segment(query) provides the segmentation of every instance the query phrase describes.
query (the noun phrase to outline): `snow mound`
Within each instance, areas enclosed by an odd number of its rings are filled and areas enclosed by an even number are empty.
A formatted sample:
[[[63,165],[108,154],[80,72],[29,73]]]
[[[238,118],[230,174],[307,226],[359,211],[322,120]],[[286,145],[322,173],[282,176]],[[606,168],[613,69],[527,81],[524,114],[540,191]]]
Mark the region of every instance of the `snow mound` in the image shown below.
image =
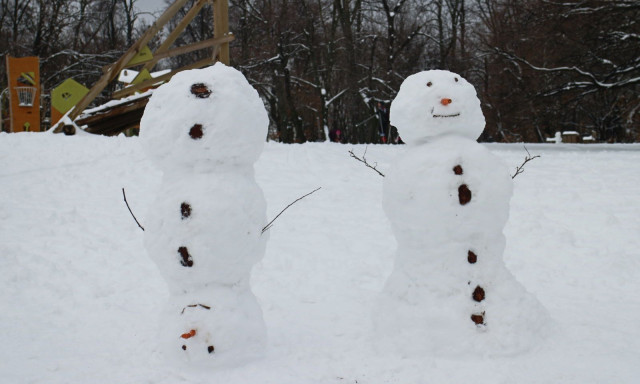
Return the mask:
[[[235,368],[211,370],[185,369],[184,365],[149,360],[150,353],[157,345],[157,317],[168,296],[165,280],[146,253],[142,234],[123,201],[122,188],[135,215],[146,229],[150,224],[147,212],[163,175],[145,155],[138,138],[57,135],[37,133],[0,134],[0,201],[0,272],[0,340],[0,383],[66,384],[75,383],[120,384],[368,384],[397,383],[637,384],[640,373],[640,295],[640,206],[638,199],[640,180],[640,145],[611,145],[527,144],[529,152],[543,157],[527,164],[525,172],[516,177],[505,234],[507,241],[504,257],[507,268],[544,304],[561,330],[530,352],[514,356],[471,359],[461,355],[449,356],[418,355],[404,359],[392,350],[376,351],[381,334],[371,336],[370,314],[390,272],[396,243],[383,210],[382,184],[389,176],[389,166],[411,146],[369,145],[367,155],[387,177],[383,178],[349,157],[348,149],[362,155],[366,146],[347,147],[333,143],[308,143],[301,145],[268,144],[256,165],[256,176],[268,203],[268,218],[272,218],[296,198],[321,185],[322,190],[292,206],[272,226],[265,258],[253,269],[251,284],[262,308],[269,333],[266,358]],[[484,146],[514,169],[526,155],[521,144],[489,144]],[[192,351],[202,350],[196,339],[187,340]],[[496,294],[487,288],[487,304]],[[417,338],[408,345],[425,344]],[[215,350],[224,349],[220,339]]]

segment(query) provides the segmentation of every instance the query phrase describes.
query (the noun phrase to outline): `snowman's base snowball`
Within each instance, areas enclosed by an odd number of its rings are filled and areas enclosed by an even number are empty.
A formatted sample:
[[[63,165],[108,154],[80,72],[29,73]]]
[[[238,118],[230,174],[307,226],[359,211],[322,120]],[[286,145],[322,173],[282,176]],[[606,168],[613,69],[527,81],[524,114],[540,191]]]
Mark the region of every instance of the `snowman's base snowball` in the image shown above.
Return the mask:
[[[451,289],[451,282],[441,275],[429,274],[417,279],[400,270],[394,270],[378,300],[373,318],[380,348],[407,357],[432,356],[452,357],[461,356],[477,357],[492,356],[510,356],[530,351],[543,341],[550,329],[550,320],[547,310],[504,269],[496,274],[496,283],[487,282],[482,289],[486,294],[479,303],[473,300],[477,288],[472,285],[460,290]]]
[[[217,287],[200,290],[196,293],[172,296],[161,314],[161,327],[158,337],[160,342],[157,354],[166,364],[210,367],[215,366],[237,366],[264,357],[267,337],[261,309],[255,297],[249,289],[233,289],[229,287]]]

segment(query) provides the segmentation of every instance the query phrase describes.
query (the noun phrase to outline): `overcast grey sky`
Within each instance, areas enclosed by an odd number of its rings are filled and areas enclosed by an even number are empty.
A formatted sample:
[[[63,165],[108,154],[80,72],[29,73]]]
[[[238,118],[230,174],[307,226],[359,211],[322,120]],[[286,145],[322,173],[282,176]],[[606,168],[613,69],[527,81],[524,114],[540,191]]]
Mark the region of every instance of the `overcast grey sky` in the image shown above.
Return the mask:
[[[135,4],[138,9],[145,12],[162,12],[167,6],[164,0],[138,0]]]
[[[150,24],[155,21],[157,17],[161,15],[164,10],[168,7],[164,0],[137,0],[135,3],[135,7],[141,12],[143,12],[143,14],[139,16],[139,20],[143,20]],[[144,14],[144,12],[152,13],[154,15],[148,14]]]

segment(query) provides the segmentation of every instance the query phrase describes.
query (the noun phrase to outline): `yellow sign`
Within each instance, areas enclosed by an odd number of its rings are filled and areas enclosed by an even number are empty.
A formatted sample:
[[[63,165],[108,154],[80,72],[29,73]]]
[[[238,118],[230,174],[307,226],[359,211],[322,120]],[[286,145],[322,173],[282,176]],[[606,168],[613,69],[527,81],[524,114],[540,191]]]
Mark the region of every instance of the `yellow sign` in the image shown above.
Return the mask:
[[[144,46],[129,62],[127,65],[127,67],[133,66],[152,60],[153,56],[152,52],[151,51],[148,46]]]
[[[148,70],[147,69],[143,69],[134,79],[131,83],[132,84],[138,84],[144,82],[144,81],[152,79],[152,77]]]
[[[52,90],[51,95],[51,99],[52,107],[62,114],[64,114],[77,104],[89,91],[86,87],[72,79],[68,79]]]

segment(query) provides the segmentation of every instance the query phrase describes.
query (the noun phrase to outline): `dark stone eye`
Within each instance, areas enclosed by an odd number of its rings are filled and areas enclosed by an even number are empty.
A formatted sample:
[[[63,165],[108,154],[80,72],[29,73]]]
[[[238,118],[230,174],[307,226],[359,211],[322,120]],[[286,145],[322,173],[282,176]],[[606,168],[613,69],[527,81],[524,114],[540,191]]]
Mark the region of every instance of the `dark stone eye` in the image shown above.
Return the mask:
[[[426,86],[427,85],[429,87],[433,86],[432,85],[432,82],[427,82]]]
[[[481,313],[483,314],[472,314],[471,316],[471,320],[477,325],[483,325],[484,323],[484,312]]]
[[[180,260],[181,265],[187,267],[192,267],[194,263],[192,258],[188,251],[187,247],[183,246],[180,246],[178,250],[178,254],[179,254],[182,260]]]
[[[191,93],[197,97],[198,98],[208,98],[212,92],[211,91],[205,84],[201,83],[196,83],[191,86]]]
[[[466,184],[462,184],[458,189],[459,197],[459,201],[460,205],[465,205],[471,201],[472,197],[472,193],[471,191]]]
[[[455,78],[455,82],[458,82],[459,81],[457,77]]]
[[[471,264],[475,264],[477,261],[477,255],[473,252],[470,249],[468,252],[468,262]]]
[[[181,205],[181,210],[182,220],[183,220],[190,217],[192,210],[190,204],[183,202]]]
[[[485,298],[485,292],[483,288],[479,286],[477,286],[474,291],[472,295],[473,300],[477,302],[480,302],[484,300]]]
[[[189,132],[190,137],[195,140],[200,140],[203,136],[203,126],[200,124],[194,124],[191,128]]]

